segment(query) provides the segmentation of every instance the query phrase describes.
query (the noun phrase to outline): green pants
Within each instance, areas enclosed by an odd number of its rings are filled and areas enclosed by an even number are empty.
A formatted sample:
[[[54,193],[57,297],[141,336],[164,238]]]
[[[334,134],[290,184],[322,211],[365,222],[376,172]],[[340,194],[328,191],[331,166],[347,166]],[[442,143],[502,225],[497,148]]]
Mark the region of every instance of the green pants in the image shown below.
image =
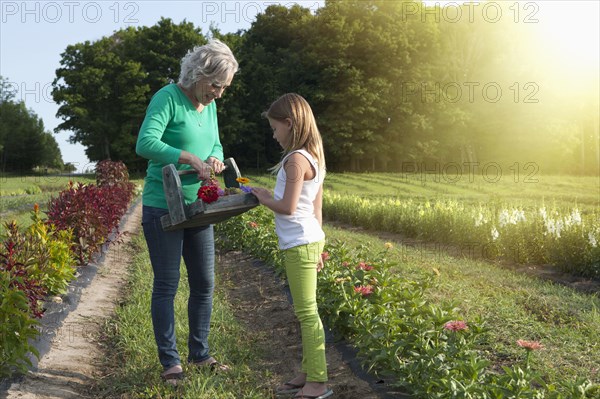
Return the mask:
[[[284,250],[284,262],[294,306],[295,313],[300,322],[301,328],[303,356],[301,371],[307,374],[307,381],[316,382],[324,382],[328,380],[325,353],[325,336],[323,326],[318,313],[316,298],[317,276],[316,267],[325,243],[321,241]]]

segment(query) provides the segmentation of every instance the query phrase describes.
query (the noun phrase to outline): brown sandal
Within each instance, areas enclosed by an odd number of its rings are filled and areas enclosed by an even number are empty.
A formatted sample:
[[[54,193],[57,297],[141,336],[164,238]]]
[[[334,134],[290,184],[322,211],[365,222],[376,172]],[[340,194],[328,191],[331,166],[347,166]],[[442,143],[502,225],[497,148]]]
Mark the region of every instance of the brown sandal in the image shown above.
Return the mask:
[[[228,365],[222,364],[212,357],[209,357],[209,358],[203,361],[199,362],[191,362],[192,365],[200,367],[209,367],[212,372],[226,372],[230,370],[231,369]]]
[[[166,383],[172,385],[177,385],[179,381],[180,380],[184,379],[185,376],[183,371],[178,371],[180,372],[173,372],[166,374],[161,374],[161,379]]]
[[[298,392],[302,389],[305,384],[299,385],[301,384],[295,384],[290,382],[286,382],[282,384],[282,386],[286,386],[290,388],[285,388],[281,389],[278,387],[275,391],[276,395],[289,395],[294,394]]]

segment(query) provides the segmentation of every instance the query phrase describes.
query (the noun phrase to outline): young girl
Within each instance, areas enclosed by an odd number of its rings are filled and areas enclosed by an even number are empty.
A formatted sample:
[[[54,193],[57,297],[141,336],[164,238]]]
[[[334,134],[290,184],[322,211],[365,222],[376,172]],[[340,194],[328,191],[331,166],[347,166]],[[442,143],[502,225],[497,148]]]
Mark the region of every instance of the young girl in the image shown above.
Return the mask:
[[[282,160],[273,170],[278,170],[274,196],[268,190],[254,187],[253,192],[261,203],[274,211],[276,228],[279,241],[279,247],[284,253],[284,263],[296,313],[301,325],[303,355],[301,373],[290,381],[277,388],[277,394],[296,394],[296,399],[324,399],[332,396],[334,392],[326,387],[327,375],[324,329],[317,310],[316,291],[317,269],[323,266],[321,256],[325,237],[322,228],[322,207],[323,181],[325,173],[325,162],[322,141],[311,108],[304,98],[297,94],[284,94],[272,104],[268,111],[262,115],[268,118],[274,137],[284,150]]]

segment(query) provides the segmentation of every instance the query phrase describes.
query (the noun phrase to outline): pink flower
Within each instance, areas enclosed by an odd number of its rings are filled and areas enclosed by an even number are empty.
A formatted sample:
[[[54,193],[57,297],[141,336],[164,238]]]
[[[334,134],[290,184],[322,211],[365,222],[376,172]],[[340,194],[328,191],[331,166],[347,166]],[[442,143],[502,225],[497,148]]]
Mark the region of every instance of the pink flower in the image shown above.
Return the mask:
[[[325,261],[329,259],[330,257],[329,253],[327,252],[323,252],[321,255],[322,260]]]
[[[248,221],[248,226],[251,228],[255,229],[258,228],[258,223],[254,222],[255,221],[250,221],[249,223]]]
[[[349,267],[349,262],[345,261],[343,263],[342,261],[342,266],[347,267]]]
[[[360,262],[358,266],[357,265],[357,269],[361,269],[367,271],[369,271],[373,269],[373,266],[371,266],[367,264],[364,262]]]
[[[443,328],[447,330],[454,331],[460,331],[468,329],[466,322],[462,321],[450,321],[446,323],[445,323]]]
[[[537,341],[533,341],[517,340],[516,343],[521,347],[527,350],[528,351],[543,349],[544,347],[541,343]]]
[[[354,291],[357,293],[359,293],[364,297],[365,297],[372,294],[373,292],[373,287],[369,285],[365,286],[361,286],[363,285],[356,287],[354,287]]]

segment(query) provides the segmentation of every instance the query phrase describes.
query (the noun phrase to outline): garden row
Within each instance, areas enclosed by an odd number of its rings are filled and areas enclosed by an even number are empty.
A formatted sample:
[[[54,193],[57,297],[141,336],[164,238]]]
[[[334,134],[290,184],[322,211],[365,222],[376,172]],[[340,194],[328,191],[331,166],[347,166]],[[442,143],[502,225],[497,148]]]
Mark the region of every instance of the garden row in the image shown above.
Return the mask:
[[[326,267],[319,274],[318,283],[320,313],[327,325],[355,346],[366,368],[392,380],[409,393],[419,398],[505,398],[509,397],[528,398],[593,398],[600,394],[600,387],[586,378],[549,382],[531,365],[530,358],[541,345],[537,342],[514,339],[515,345],[521,346],[526,353],[524,360],[498,367],[491,363],[485,353],[485,320],[465,320],[449,305],[435,304],[425,298],[425,291],[436,284],[436,279],[431,275],[422,274],[418,279],[397,272],[394,264],[387,259],[391,244],[379,249],[365,246],[351,247],[340,242],[331,242],[326,247]],[[270,264],[283,273],[281,255],[277,247],[272,214],[260,207],[217,226],[222,247],[246,251]]]
[[[323,204],[323,212],[329,219],[376,230],[399,233],[406,237],[428,241],[455,245],[467,252],[490,260],[502,258],[519,263],[551,264],[569,273],[600,280],[600,215],[594,211],[584,214],[577,209],[563,210],[542,206],[534,210],[512,207],[497,207],[483,204],[472,206],[455,200],[417,201],[410,199],[380,198],[366,199],[358,196],[326,193]]]
[[[133,196],[134,186],[129,180],[128,171],[122,162],[103,161],[98,164],[96,171],[96,184],[72,183],[48,202],[47,217],[43,217],[37,203],[31,213],[32,224],[25,228],[20,227],[15,221],[6,222],[0,250],[0,353],[0,376],[7,376],[16,371],[25,371],[30,363],[28,352],[39,355],[30,341],[38,336],[37,321],[43,314],[43,301],[50,295],[64,294],[70,281],[74,279],[77,267],[87,264],[93,255],[99,252],[102,246],[109,241],[110,233],[117,227]]]

